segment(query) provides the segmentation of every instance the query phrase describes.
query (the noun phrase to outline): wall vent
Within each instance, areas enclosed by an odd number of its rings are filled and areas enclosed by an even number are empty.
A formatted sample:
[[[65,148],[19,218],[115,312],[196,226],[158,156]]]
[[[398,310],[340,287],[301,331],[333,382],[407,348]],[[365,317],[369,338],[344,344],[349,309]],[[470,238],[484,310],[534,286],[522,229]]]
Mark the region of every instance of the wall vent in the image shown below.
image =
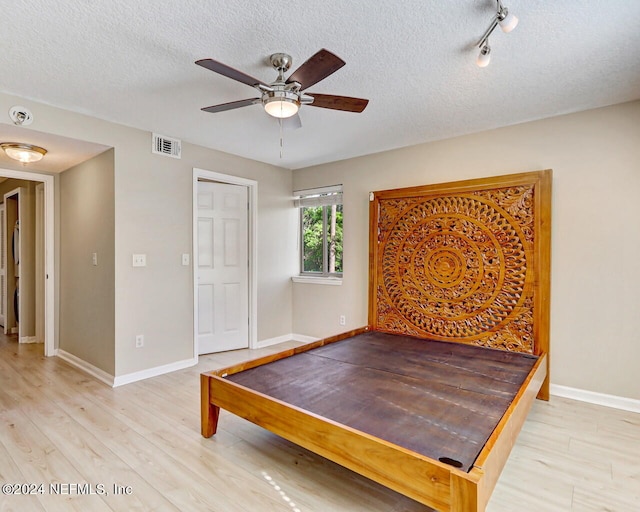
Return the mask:
[[[152,135],[152,153],[168,156],[180,159],[181,157],[181,140],[171,138],[154,133]]]

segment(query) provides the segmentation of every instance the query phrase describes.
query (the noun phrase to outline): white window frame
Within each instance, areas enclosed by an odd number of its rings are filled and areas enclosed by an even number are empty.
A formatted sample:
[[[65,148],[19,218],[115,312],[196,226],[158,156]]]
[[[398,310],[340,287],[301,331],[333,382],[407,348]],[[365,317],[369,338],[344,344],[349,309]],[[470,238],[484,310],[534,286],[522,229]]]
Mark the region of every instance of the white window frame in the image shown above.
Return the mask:
[[[299,209],[299,226],[298,233],[300,250],[299,261],[300,268],[299,275],[293,277],[293,282],[300,282],[320,284],[329,284],[338,285],[342,283],[343,272],[329,274],[326,266],[327,242],[328,244],[327,231],[327,216],[324,217],[323,238],[325,247],[323,249],[323,273],[304,271],[304,234],[302,229],[303,223],[303,208],[308,207],[327,206],[343,204],[343,200],[342,185],[334,185],[324,187],[294,191],[294,206]]]

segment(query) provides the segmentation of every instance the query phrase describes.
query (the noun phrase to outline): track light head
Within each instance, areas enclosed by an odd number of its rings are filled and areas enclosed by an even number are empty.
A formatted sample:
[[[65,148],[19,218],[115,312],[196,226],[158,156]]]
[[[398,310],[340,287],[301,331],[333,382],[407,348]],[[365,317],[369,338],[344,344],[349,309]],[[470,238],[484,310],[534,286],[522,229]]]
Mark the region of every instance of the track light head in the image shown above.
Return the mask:
[[[476,61],[477,66],[482,68],[487,67],[490,62],[490,55],[491,49],[487,42],[482,47]]]
[[[502,8],[498,13],[498,22],[501,28],[504,33],[508,33],[512,31],[517,25],[519,20],[516,16],[508,12],[508,8]]]

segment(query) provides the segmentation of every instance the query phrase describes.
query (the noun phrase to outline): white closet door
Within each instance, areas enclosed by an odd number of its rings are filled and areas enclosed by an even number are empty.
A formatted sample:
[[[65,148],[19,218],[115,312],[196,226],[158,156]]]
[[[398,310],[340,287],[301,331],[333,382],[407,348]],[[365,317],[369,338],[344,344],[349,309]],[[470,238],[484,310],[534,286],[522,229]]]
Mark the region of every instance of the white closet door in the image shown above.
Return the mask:
[[[249,347],[248,330],[249,317],[248,304],[248,196],[247,187],[235,185],[207,182],[199,182],[197,198],[198,212],[197,240],[198,314],[198,352],[202,354]]]

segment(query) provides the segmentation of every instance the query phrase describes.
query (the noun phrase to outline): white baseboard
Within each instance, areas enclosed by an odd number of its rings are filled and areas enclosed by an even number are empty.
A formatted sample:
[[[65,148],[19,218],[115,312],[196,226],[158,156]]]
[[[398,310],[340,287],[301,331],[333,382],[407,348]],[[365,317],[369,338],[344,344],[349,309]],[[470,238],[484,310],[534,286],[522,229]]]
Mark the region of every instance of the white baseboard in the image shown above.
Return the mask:
[[[293,340],[291,333],[286,335],[276,337],[263,340],[257,342],[255,348],[258,349],[263,348],[277,344]]]
[[[36,336],[24,336],[19,338],[19,343],[42,343],[37,340]]]
[[[618,409],[638,413],[640,413],[640,400],[606,394],[553,384],[550,384],[550,393],[556,396],[590,403]]]
[[[76,356],[61,349],[56,349],[53,354],[59,357],[71,365],[92,376],[110,386],[114,386],[114,377],[106,372],[81,359]]]
[[[189,359],[124,375],[115,377],[70,353],[60,349],[57,349],[54,354],[67,362],[73,366],[105,383],[111,387],[116,387],[174,371],[186,368],[198,364],[196,359]]]
[[[289,341],[293,341],[303,343],[308,343],[314,341],[316,341],[320,338],[316,338],[308,336],[291,333],[284,335],[280,336],[259,341],[256,344],[256,348],[263,348],[277,344]]]
[[[197,364],[197,357],[184,360],[156,367],[115,377],[113,384],[113,387],[117,387],[123,385],[168,373],[190,367]]]

